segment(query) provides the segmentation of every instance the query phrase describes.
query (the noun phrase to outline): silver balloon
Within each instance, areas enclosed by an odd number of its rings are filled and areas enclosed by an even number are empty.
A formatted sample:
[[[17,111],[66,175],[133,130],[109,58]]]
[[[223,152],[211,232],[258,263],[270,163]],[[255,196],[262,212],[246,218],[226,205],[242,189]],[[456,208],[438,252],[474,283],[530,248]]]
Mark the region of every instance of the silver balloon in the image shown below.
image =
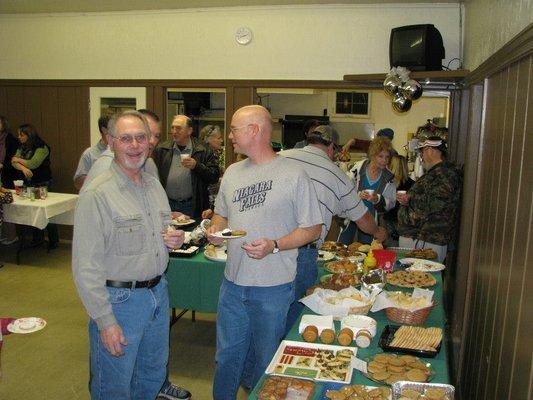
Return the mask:
[[[404,96],[402,93],[399,92],[394,95],[392,102],[393,109],[398,112],[401,113],[408,111],[411,107],[412,103],[412,101]]]
[[[420,98],[422,94],[423,90],[421,85],[415,80],[411,79],[409,79],[401,85],[400,90],[404,96],[405,97],[409,99],[416,100]]]
[[[398,92],[399,88],[401,85],[401,80],[396,76],[394,76],[388,75],[384,81],[383,85],[385,93],[391,96]]]

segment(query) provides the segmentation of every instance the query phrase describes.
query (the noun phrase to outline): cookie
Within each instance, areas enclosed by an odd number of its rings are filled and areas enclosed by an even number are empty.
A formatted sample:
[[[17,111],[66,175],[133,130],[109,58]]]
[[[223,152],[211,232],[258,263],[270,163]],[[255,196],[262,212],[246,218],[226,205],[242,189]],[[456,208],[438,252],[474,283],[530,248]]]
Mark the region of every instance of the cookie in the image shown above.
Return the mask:
[[[427,378],[426,374],[421,370],[417,369],[413,369],[406,372],[406,377],[407,377],[409,381],[420,382],[425,382]]]

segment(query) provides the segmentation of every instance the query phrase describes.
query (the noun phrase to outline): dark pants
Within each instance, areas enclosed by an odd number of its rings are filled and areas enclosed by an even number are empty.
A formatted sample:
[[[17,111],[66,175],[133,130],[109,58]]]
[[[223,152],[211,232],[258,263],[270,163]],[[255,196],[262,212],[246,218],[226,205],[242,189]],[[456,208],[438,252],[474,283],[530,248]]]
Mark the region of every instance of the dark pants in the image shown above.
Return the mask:
[[[199,216],[195,215],[194,216],[193,203],[193,199],[191,196],[191,198],[184,200],[178,200],[170,199],[169,197],[169,203],[171,210],[171,211],[180,212],[192,218],[195,218]]]

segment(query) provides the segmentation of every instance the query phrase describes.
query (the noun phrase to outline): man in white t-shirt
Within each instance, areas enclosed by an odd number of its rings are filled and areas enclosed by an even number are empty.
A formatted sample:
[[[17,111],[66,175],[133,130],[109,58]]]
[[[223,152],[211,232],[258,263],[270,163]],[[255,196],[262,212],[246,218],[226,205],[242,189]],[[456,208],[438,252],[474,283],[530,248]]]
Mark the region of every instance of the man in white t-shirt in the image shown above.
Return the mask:
[[[242,376],[247,353],[251,350],[250,371],[244,371],[253,378],[248,383],[255,386],[274,354],[284,334],[288,309],[294,298],[294,284],[298,248],[317,239],[320,235],[322,219],[313,185],[304,170],[289,160],[277,155],[271,147],[272,122],[270,113],[262,106],[245,106],[236,111],[232,118],[229,138],[232,142],[235,151],[248,156],[246,160],[232,164],[225,172],[215,204],[215,214],[208,232],[209,240],[216,244],[224,240],[213,235],[228,227],[246,232],[245,236],[228,240],[228,255],[223,283],[220,290],[217,319],[217,341],[216,364],[213,392],[214,399],[235,399]]]

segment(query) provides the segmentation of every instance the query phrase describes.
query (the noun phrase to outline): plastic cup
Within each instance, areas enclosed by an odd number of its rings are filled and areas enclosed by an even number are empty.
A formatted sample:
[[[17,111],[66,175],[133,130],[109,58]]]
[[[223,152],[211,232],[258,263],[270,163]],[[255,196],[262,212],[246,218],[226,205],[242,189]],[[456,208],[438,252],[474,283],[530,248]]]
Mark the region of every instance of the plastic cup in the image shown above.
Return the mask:
[[[181,159],[182,161],[186,159],[191,157],[192,156],[188,153],[182,154],[184,153],[180,154]]]
[[[397,193],[397,195],[405,195],[407,192],[408,191],[402,190],[398,190]]]
[[[21,180],[15,180],[13,181],[14,185],[15,191],[18,196],[21,196],[24,182]]]
[[[368,195],[372,195],[374,192],[374,190],[370,189],[366,189],[365,191]]]

